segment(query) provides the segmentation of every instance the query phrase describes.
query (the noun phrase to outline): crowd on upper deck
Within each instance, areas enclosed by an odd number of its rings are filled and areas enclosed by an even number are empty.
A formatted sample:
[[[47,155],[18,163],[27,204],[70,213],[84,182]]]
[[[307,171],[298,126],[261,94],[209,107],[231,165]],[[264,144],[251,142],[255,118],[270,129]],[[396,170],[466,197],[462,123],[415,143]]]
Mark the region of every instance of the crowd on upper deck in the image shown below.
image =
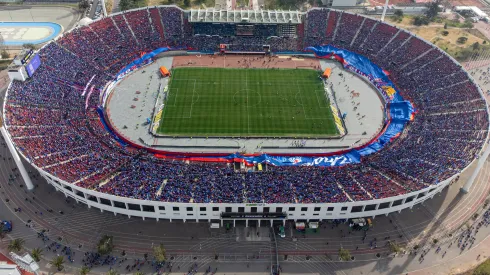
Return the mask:
[[[63,180],[81,186],[120,196],[149,200],[180,202],[198,202],[305,203],[354,201],[376,199],[399,195],[424,188],[458,173],[476,157],[487,135],[488,121],[485,104],[476,86],[459,64],[438,49],[401,29],[362,16],[326,9],[311,9],[298,29],[298,36],[281,37],[273,26],[255,27],[252,35],[236,36],[236,29],[232,25],[215,28],[208,24],[201,24],[192,29],[183,12],[175,7],[151,7],[107,17],[65,34],[39,51],[42,63],[32,79],[26,82],[13,82],[9,88],[6,106],[6,124],[14,142],[23,154],[36,165]],[[141,55],[158,47],[184,47],[214,52],[221,43],[231,44],[230,50],[243,51],[263,51],[263,45],[271,45],[271,51],[298,51],[310,46],[329,44],[366,56],[389,72],[403,96],[412,102],[417,111],[415,121],[409,122],[404,133],[379,153],[363,158],[361,164],[330,168],[308,167],[267,167],[265,171],[254,173],[236,173],[229,164],[203,163],[188,163],[156,159],[146,152],[125,149],[117,145],[101,125],[97,112],[100,89],[118,73],[122,67]],[[85,104],[88,94],[84,89],[89,82],[94,89],[87,108]]]

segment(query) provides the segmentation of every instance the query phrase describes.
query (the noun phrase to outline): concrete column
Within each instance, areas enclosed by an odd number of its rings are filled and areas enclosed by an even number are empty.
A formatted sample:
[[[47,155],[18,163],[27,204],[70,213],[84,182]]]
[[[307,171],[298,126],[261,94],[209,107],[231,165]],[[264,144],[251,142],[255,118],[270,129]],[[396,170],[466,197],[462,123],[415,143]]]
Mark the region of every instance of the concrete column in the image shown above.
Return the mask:
[[[246,227],[248,227],[248,219],[246,219]]]
[[[0,127],[0,129],[1,133],[5,140],[12,155],[12,158],[16,164],[27,188],[29,190],[35,189],[34,188],[34,186],[22,162],[17,152],[4,127]]]
[[[236,220],[234,218],[233,223],[233,227],[236,227]]]
[[[285,228],[286,222],[286,220],[283,220],[283,225]]]
[[[271,218],[270,222],[270,226],[273,227],[273,220]]]
[[[102,4],[102,8],[104,16],[105,17],[107,17],[107,13],[105,5],[105,1],[103,0],[101,2]]]
[[[465,194],[468,193],[474,182],[476,178],[484,164],[490,153],[490,145],[487,144],[487,148],[485,150],[483,154],[478,160],[477,166],[468,180],[465,184],[460,190],[461,192]]]
[[[258,222],[258,226],[259,228],[261,224],[261,220],[259,218]]]
[[[221,227],[225,226],[224,225],[224,223],[222,219],[221,220]]]
[[[86,203],[89,209],[90,209],[90,205],[89,202],[88,204],[89,200],[87,196],[87,193],[83,193],[83,197],[86,199],[84,200],[88,203]]]
[[[387,11],[388,3],[389,5],[389,0],[386,0],[383,11],[381,18],[382,23],[383,22]]]

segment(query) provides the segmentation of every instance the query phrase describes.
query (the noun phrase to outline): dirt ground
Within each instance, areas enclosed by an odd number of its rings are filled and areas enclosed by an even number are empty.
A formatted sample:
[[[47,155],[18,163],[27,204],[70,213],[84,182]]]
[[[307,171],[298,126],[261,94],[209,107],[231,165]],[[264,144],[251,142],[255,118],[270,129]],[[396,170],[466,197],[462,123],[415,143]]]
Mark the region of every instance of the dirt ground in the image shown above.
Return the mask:
[[[226,68],[310,68],[320,70],[319,59],[287,56],[277,56],[255,55],[193,55],[191,56],[178,56],[174,57],[172,67],[203,67]]]
[[[481,8],[486,6],[478,0],[448,0],[448,1],[451,5],[452,6],[475,6]]]
[[[483,44],[484,39],[481,38],[469,32],[465,29],[450,28],[446,29],[443,28],[425,27],[423,28],[418,28],[415,30],[411,30],[418,35],[431,42],[435,44],[439,47],[445,50],[450,54],[454,56],[458,52],[462,49],[467,47],[477,42]],[[465,37],[468,39],[466,43],[462,44],[457,43],[457,39],[460,37]],[[447,30],[449,34],[443,37],[442,32]]]

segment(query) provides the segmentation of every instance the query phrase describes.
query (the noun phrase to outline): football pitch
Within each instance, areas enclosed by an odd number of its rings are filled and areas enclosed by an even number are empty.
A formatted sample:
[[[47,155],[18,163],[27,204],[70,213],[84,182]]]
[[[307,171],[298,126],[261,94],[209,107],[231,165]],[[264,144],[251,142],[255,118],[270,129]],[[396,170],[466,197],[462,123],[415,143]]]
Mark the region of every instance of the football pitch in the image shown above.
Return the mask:
[[[317,71],[306,69],[241,69],[209,68],[174,68],[170,79],[167,97],[157,133],[161,135],[174,136],[209,137],[213,136],[254,137],[329,137],[339,135],[327,98],[324,93],[324,88]]]

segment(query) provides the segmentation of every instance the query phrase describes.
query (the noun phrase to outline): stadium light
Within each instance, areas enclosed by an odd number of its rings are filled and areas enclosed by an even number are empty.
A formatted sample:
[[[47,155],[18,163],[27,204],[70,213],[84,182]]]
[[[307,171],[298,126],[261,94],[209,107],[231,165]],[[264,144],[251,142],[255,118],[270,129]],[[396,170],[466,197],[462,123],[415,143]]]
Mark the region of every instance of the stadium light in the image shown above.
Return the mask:
[[[384,20],[387,10],[389,2],[389,0],[386,0],[383,10],[382,16],[381,17],[381,21],[384,22]]]

